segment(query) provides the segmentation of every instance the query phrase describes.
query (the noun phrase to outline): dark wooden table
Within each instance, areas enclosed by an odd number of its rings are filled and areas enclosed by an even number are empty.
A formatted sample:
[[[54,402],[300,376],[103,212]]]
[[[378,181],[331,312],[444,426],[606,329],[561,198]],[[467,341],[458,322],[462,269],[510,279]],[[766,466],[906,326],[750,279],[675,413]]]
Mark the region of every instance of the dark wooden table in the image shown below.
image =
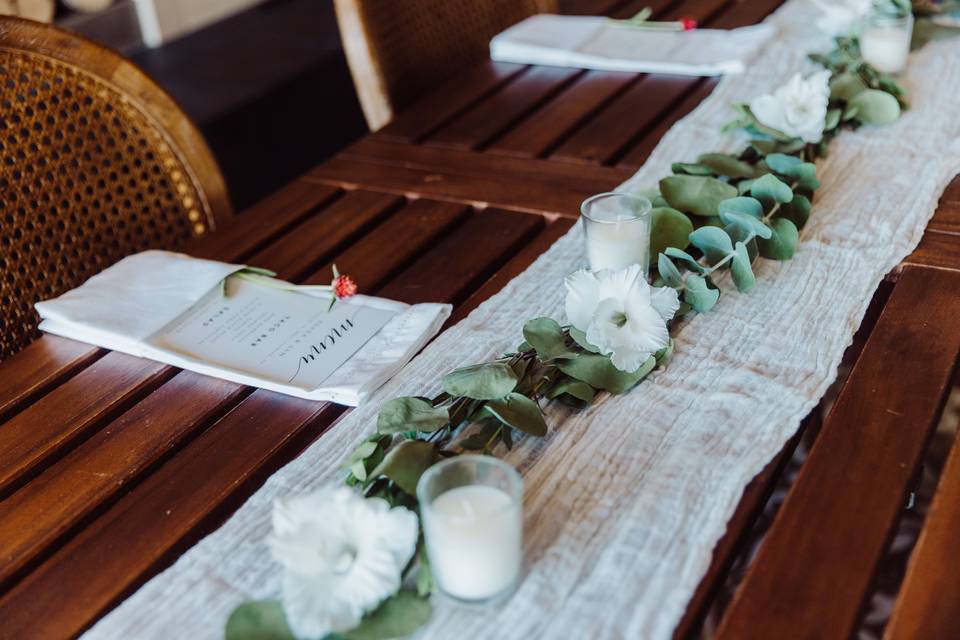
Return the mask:
[[[191,254],[267,267],[296,282],[327,282],[333,260],[349,270],[368,292],[409,302],[444,301],[455,304],[454,322],[509,281],[573,224],[582,198],[618,185],[642,163],[663,133],[713,89],[713,80],[486,63],[467,71],[382,130],[364,139],[238,217],[236,225],[188,248]],[[52,336],[45,336],[0,366],[0,638],[61,638],[79,634],[229,516],[270,475],[336,422],[345,409],[255,390]],[[952,382],[960,338],[960,183],[946,193],[920,247],[881,288],[846,360],[853,366],[826,421],[808,420],[815,444],[720,624],[720,638],[845,638],[858,626],[878,562],[885,552]],[[954,638],[960,623],[960,573],[955,570],[960,522],[960,449],[953,449],[886,632],[889,638]],[[790,445],[751,483],[675,636],[695,636],[792,450]],[[707,26],[729,27],[759,21],[778,4],[777,0],[642,2],[615,0],[568,1],[567,10],[623,16],[651,3],[663,17],[691,15]]]

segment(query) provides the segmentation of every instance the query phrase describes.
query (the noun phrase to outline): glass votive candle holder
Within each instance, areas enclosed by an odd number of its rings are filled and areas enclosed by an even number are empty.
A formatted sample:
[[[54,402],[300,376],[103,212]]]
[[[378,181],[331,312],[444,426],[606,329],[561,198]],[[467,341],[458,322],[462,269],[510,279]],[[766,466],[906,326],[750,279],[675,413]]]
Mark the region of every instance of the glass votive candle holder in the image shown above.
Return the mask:
[[[417,488],[427,552],[431,570],[441,594],[460,604],[483,605],[500,601],[513,593],[520,575],[522,562],[522,480],[518,472],[508,464],[494,457],[481,455],[461,455],[441,462],[429,468],[420,478]]]
[[[893,74],[899,73],[905,69],[910,51],[914,22],[913,15],[909,12],[893,12],[874,9],[864,18],[860,39],[860,46],[863,59],[881,72]]]
[[[581,206],[581,217],[584,225],[586,252],[589,267],[593,272],[605,269],[619,270],[634,264],[641,265],[645,277],[648,273],[650,255],[651,203],[646,197],[627,193],[612,192],[599,194],[587,199]]]

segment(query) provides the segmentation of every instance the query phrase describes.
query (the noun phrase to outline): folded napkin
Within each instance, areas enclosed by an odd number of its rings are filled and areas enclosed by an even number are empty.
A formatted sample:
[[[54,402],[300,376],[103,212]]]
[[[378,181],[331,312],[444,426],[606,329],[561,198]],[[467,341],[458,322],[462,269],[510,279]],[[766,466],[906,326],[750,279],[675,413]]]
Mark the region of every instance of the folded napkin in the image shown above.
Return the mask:
[[[360,295],[329,305],[330,293],[284,290],[285,283],[264,277],[251,281],[234,275],[248,267],[200,259],[165,251],[149,251],[129,256],[58,298],[37,303],[43,331],[205,374],[298,397],[355,406],[397,372],[435,335],[452,310],[448,304],[410,304]]]
[[[775,34],[773,25],[762,24],[730,30],[697,29],[690,31],[661,31],[640,29],[615,22],[603,17],[539,14],[526,19],[494,37],[490,44],[491,58],[497,61],[606,70],[703,76],[740,73],[757,50]]]

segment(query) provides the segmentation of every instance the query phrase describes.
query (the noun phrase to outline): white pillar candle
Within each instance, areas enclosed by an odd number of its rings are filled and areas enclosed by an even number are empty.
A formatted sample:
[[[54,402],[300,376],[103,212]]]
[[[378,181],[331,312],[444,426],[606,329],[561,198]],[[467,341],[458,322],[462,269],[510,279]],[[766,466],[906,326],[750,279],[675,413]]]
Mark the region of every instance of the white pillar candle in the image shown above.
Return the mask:
[[[591,270],[596,271],[604,269],[619,270],[638,263],[647,272],[650,250],[650,219],[651,203],[646,197],[623,193],[608,193],[594,196],[583,203],[581,210],[584,227],[587,259]]]
[[[482,601],[510,591],[517,580],[521,566],[522,525],[520,504],[504,491],[495,487],[482,485],[469,485],[452,489],[437,496],[423,512],[424,529],[431,568],[438,585],[443,592],[464,601]]]
[[[910,31],[896,26],[872,26],[866,28],[861,37],[861,50],[864,60],[880,71],[886,73],[898,73],[906,67],[910,47],[911,37]]]

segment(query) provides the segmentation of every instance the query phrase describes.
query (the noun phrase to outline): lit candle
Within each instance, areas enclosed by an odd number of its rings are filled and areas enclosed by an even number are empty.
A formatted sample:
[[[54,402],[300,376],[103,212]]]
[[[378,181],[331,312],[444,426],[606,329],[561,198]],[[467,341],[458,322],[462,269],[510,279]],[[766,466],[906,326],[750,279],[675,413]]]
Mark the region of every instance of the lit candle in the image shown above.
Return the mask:
[[[505,463],[489,456],[463,455],[443,462],[430,468],[421,479],[418,490],[421,507],[421,515],[431,570],[441,591],[456,600],[469,603],[485,603],[510,594],[519,578],[522,561],[522,481],[514,469]]]
[[[875,13],[867,18],[860,40],[861,52],[864,60],[880,71],[886,73],[900,73],[906,66],[911,44],[913,24],[913,16],[909,14],[901,16],[892,16],[881,13]]]
[[[583,203],[581,210],[584,227],[587,259],[591,270],[596,271],[603,269],[619,270],[634,264],[642,265],[645,274],[648,268],[650,248],[650,219],[651,203],[646,197],[624,193],[607,193],[594,196]]]

